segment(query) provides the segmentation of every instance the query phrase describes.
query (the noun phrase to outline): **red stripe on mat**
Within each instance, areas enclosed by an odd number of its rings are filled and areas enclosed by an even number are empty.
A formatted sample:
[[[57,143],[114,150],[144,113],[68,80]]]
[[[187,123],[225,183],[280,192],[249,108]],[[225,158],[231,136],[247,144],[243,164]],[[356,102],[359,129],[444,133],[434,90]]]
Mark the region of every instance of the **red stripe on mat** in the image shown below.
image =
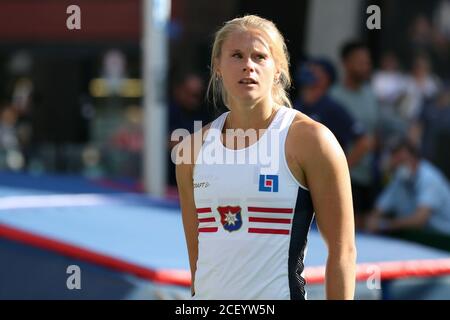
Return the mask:
[[[164,284],[171,284],[189,287],[191,282],[190,279],[190,272],[186,270],[155,270],[127,262],[116,258],[101,254],[69,244],[8,226],[0,223],[0,237],[16,241],[40,248],[57,252],[63,255],[68,256],[114,269],[123,272],[130,273],[142,278]],[[397,279],[411,277],[433,277],[450,275],[450,258],[448,259],[414,260],[403,261],[383,262],[366,263],[358,264],[356,272],[358,281],[364,281],[374,276],[374,272],[379,272],[382,280]],[[320,284],[324,283],[325,275],[325,267],[305,267],[305,278],[309,284]]]
[[[200,218],[197,220],[201,223],[208,222],[215,222],[215,218],[214,217],[211,217],[207,218]]]
[[[116,270],[133,274],[139,277],[153,281],[166,284],[171,284],[183,286],[190,286],[190,273],[186,271],[178,271],[156,270],[134,264],[106,255],[102,254],[57,240],[47,237],[38,235],[2,224],[0,224],[0,237],[19,242],[43,249],[57,252],[63,255],[93,263]]]
[[[415,260],[399,261],[385,262],[363,263],[358,264],[356,270],[356,275],[357,281],[365,281],[379,275],[382,280],[389,280],[413,277],[433,277],[450,275],[450,259],[430,259],[428,260]],[[309,284],[319,284],[324,283],[325,275],[325,267],[321,266],[322,267],[309,267],[305,268],[305,276]]]

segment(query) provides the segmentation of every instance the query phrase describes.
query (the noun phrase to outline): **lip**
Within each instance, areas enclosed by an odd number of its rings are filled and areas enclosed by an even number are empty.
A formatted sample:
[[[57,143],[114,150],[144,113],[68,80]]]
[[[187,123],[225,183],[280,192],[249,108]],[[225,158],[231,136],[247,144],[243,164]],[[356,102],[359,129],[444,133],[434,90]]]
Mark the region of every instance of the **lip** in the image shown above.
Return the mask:
[[[247,77],[245,78],[240,79],[238,83],[240,84],[249,85],[255,85],[259,83],[254,79],[250,77]],[[253,81],[253,83],[245,83],[242,81]]]

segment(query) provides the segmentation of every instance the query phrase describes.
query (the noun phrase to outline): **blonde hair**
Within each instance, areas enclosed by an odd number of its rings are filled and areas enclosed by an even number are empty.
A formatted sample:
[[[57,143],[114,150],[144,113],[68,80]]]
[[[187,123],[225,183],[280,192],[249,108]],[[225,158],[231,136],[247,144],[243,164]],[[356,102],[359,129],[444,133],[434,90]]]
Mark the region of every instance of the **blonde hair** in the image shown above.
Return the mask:
[[[293,107],[286,91],[291,87],[291,78],[289,72],[289,56],[284,38],[276,26],[273,22],[255,15],[247,15],[245,16],[228,21],[216,32],[211,54],[210,75],[207,92],[207,97],[212,96],[214,106],[217,106],[217,102],[221,99],[224,104],[228,107],[227,93],[217,72],[217,61],[219,60],[224,42],[230,34],[236,31],[247,31],[251,29],[255,29],[262,32],[269,43],[271,54],[280,73],[278,80],[274,82],[272,89],[272,97],[275,103],[289,107]]]

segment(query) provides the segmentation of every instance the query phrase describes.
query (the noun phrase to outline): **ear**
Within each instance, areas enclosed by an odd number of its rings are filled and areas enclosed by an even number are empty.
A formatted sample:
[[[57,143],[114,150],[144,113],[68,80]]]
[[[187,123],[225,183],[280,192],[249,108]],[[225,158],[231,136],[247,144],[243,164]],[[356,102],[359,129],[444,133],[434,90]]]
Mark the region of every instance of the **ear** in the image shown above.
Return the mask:
[[[281,74],[281,70],[277,69],[275,73],[274,79],[277,81],[281,80],[280,79]]]
[[[220,64],[220,59],[216,57],[217,58],[214,58],[215,74],[219,76],[221,75]]]
[[[216,71],[214,73],[214,80],[219,81],[221,79],[221,75],[220,71],[216,69]]]

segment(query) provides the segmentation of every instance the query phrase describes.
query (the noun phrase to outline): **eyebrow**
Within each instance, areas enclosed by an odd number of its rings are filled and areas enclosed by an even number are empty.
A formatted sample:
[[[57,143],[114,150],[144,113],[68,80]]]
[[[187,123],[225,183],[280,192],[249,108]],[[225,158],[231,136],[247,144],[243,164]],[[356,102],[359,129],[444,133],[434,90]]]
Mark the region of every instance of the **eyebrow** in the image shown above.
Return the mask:
[[[258,50],[256,49],[251,50],[258,54],[266,55],[266,56],[270,54],[270,52]],[[232,53],[241,53],[244,52],[240,49],[230,49],[229,52]]]

